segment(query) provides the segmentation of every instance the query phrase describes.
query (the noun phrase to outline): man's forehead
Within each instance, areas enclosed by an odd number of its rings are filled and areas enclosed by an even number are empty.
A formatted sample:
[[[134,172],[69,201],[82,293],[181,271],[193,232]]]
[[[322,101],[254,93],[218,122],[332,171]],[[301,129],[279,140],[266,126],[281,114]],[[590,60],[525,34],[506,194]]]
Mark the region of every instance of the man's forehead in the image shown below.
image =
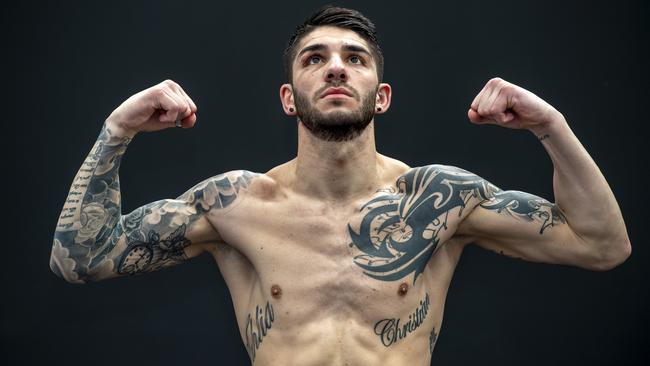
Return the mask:
[[[302,38],[298,47],[297,48],[298,52],[309,45],[316,44],[325,44],[337,48],[346,45],[360,46],[367,49],[368,47],[367,42],[354,31],[332,26],[319,26]]]

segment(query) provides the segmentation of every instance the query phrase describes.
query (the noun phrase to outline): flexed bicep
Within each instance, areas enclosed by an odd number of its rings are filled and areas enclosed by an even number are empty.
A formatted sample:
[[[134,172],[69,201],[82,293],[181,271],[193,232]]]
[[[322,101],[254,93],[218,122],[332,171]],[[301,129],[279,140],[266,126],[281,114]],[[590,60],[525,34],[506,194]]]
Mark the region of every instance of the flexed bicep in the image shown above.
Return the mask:
[[[56,267],[69,282],[78,283],[97,281],[124,275],[131,275],[151,272],[178,264],[198,255],[216,242],[222,241],[219,234],[206,215],[209,211],[216,214],[223,213],[235,205],[243,187],[247,187],[250,181],[256,174],[246,171],[233,171],[204,180],[176,199],[165,199],[150,203],[134,210],[128,214],[120,216],[116,223],[112,224],[104,220],[99,220],[94,231],[86,233],[81,230],[74,232],[76,238],[59,243],[55,238],[52,258]]]
[[[202,252],[200,244],[218,241],[219,235],[203,214],[183,200],[163,200],[139,208],[128,215],[123,216],[115,232],[117,236],[115,251],[110,259],[113,263],[113,273],[118,274],[134,274],[150,272],[184,262]]]
[[[557,226],[561,224],[566,224],[566,218],[559,208],[554,204],[542,198],[529,193],[518,191],[497,191],[491,199],[486,200],[479,205],[482,208],[512,217],[518,219],[538,225],[539,229],[539,234],[543,234],[547,228]]]
[[[458,234],[471,236],[477,245],[504,255],[535,262],[572,265],[588,268],[593,259],[593,254],[576,233],[572,230],[566,217],[557,205],[545,199],[529,193],[514,190],[504,191],[497,189],[493,195],[476,205],[458,227]]]
[[[204,213],[212,211],[223,211],[231,207],[239,196],[241,187],[246,187],[255,174],[247,171],[234,171],[210,178],[200,183],[174,200],[162,200],[142,207],[123,217],[116,231],[118,245],[113,261],[113,272],[117,274],[135,274],[153,271],[181,263],[203,252],[207,245],[222,241],[217,231]]]

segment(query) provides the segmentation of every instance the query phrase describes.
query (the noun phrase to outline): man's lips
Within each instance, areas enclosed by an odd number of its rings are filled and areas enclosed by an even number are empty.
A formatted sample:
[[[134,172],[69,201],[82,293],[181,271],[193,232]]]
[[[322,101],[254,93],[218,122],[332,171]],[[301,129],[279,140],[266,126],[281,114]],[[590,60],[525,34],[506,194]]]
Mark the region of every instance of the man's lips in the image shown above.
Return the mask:
[[[347,89],[341,88],[329,88],[321,95],[321,99],[323,98],[330,97],[334,98],[335,97],[344,97],[342,96],[352,97],[351,93],[346,90]]]

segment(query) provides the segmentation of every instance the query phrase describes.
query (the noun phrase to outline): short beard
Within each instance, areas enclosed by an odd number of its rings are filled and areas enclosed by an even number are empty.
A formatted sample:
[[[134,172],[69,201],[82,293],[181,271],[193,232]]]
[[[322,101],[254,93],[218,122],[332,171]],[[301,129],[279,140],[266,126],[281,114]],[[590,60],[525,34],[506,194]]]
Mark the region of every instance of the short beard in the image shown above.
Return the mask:
[[[296,107],[296,111],[299,119],[308,130],[316,137],[325,141],[341,142],[351,140],[357,137],[363,132],[374,117],[374,110],[375,98],[378,88],[368,93],[361,101],[361,105],[358,110],[349,112],[342,111],[338,111],[325,114],[316,109],[313,104],[309,102],[309,98],[298,91],[294,87],[294,92]]]

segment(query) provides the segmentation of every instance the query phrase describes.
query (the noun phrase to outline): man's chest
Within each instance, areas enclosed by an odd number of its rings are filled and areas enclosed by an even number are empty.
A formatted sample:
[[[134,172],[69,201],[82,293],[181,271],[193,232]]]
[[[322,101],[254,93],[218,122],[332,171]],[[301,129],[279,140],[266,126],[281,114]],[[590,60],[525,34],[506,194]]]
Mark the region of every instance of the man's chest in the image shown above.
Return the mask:
[[[275,344],[317,344],[326,347],[343,344],[376,345],[388,347],[410,340],[423,346],[430,343],[441,323],[445,297],[456,265],[462,251],[461,239],[453,236],[457,227],[470,210],[482,188],[481,183],[453,174],[445,174],[432,167],[415,169],[399,178],[394,186],[378,190],[364,199],[352,202],[335,204],[290,194],[270,193],[252,186],[243,200],[233,204],[227,213],[209,218],[224,241],[213,252],[231,294],[244,342],[266,336],[270,332],[277,335],[262,339]]]
[[[239,252],[259,279],[261,289],[281,288],[283,301],[294,300],[302,304],[311,304],[322,314],[332,313],[347,317],[350,312],[367,311],[374,318],[380,313],[403,311],[424,300],[431,291],[444,293],[456,263],[443,254],[437,259],[439,249],[452,236],[461,216],[459,207],[450,207],[446,210],[437,210],[395,188],[378,191],[375,195],[346,206],[333,207],[324,203],[299,198],[270,201],[247,199],[232,212],[218,219],[218,229],[224,240]]]
[[[366,197],[347,202],[330,202],[302,196],[280,188],[266,190],[264,194],[248,194],[227,214],[212,218],[212,222],[226,242],[242,252],[255,264],[255,258],[266,258],[281,253],[282,257],[305,256],[329,259],[338,263],[342,260],[349,259],[368,276],[380,281],[395,281],[411,276],[415,282],[431,256],[445,241],[452,237],[459,223],[486,194],[485,182],[474,175],[460,169],[440,166],[427,166],[412,169],[397,179],[394,184],[380,189]],[[258,243],[271,242],[272,253],[261,255]]]

